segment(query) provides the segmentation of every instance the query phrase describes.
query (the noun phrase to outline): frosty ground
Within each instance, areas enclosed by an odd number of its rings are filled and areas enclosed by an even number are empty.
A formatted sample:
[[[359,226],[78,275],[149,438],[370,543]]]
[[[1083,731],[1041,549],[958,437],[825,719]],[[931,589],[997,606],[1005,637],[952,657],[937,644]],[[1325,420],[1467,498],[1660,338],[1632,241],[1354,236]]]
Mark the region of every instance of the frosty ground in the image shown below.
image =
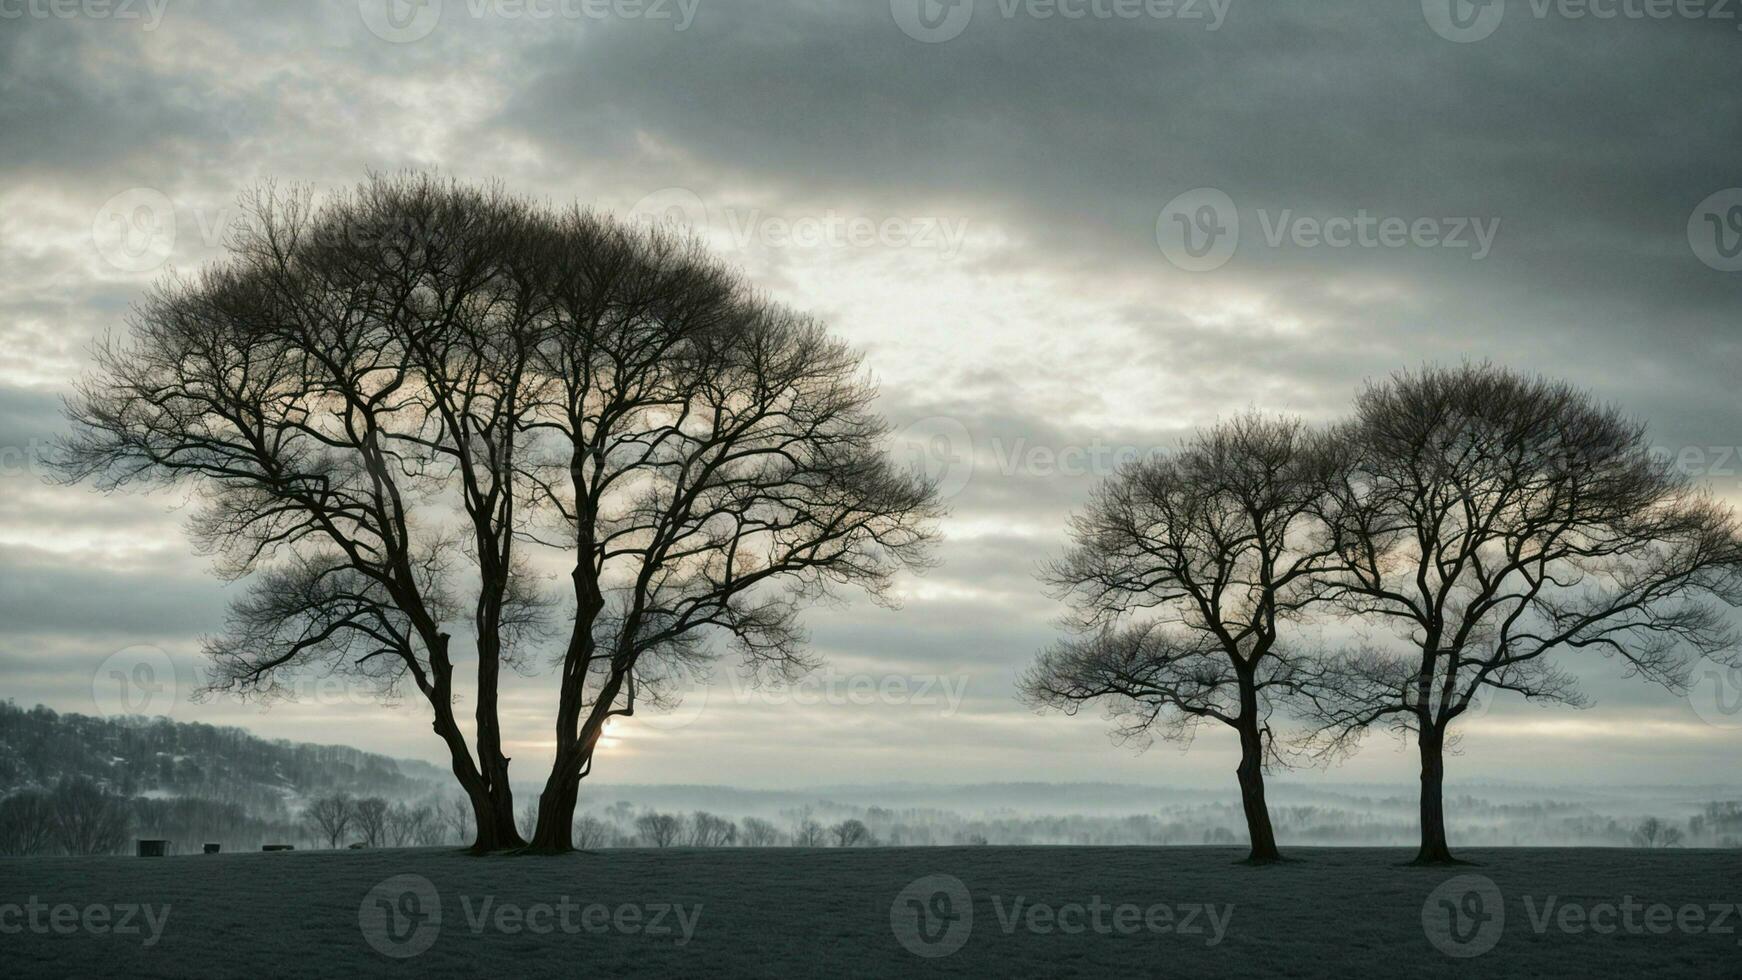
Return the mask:
[[[0,976],[295,977],[750,976],[1227,976],[1340,977],[1352,975],[1602,977],[1742,977],[1742,852],[1700,850],[1472,849],[1469,868],[1427,869],[1400,866],[1409,852],[1389,849],[1298,849],[1287,865],[1254,869],[1236,863],[1241,851],[1221,848],[973,847],[969,848],[614,850],[560,857],[473,857],[443,849],[193,855],[162,858],[37,858],[0,860]]]

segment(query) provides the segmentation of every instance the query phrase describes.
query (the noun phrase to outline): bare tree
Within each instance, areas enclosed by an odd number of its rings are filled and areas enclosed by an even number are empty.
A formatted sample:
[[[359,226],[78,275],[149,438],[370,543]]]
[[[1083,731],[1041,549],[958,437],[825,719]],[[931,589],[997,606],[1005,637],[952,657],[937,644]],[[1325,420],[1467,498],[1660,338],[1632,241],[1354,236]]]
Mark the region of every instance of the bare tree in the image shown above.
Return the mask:
[[[691,847],[713,847],[728,846],[736,841],[738,828],[736,824],[728,819],[703,811],[695,811],[688,821],[688,842]]]
[[[131,823],[126,799],[105,790],[87,777],[61,777],[52,793],[55,841],[66,853],[74,855],[103,855],[117,853],[124,847]]]
[[[1280,859],[1265,799],[1263,769],[1276,756],[1269,722],[1277,699],[1297,695],[1309,676],[1301,670],[1299,643],[1291,645],[1283,630],[1323,596],[1320,577],[1335,553],[1318,514],[1335,465],[1326,440],[1296,420],[1245,416],[1198,434],[1173,455],[1135,461],[1111,478],[1072,525],[1073,548],[1043,574],[1074,612],[1068,624],[1079,634],[1044,651],[1019,682],[1028,703],[1073,713],[1086,703],[1100,701],[1116,724],[1115,737],[1145,745],[1155,737],[1188,742],[1205,719],[1228,725],[1239,737],[1241,760],[1237,772],[1254,864]]]
[[[1679,846],[1685,837],[1680,829],[1652,816],[1642,821],[1629,836],[1635,847],[1650,848],[1663,848]]]
[[[145,482],[190,486],[203,496],[193,533],[225,574],[254,584],[232,608],[227,631],[209,643],[211,690],[277,697],[283,674],[314,669],[339,673],[393,696],[407,683],[425,700],[475,815],[477,852],[520,845],[497,712],[501,668],[525,666],[521,647],[547,633],[550,602],[535,589],[520,545],[567,552],[575,615],[559,662],[555,760],[541,796],[535,850],[568,850],[577,793],[609,717],[670,700],[672,683],[713,660],[712,639],[735,643],[752,673],[794,676],[808,668],[798,613],[836,586],[861,586],[880,599],[896,571],[925,564],[937,507],[932,486],[891,464],[859,358],[811,320],[770,304],[690,241],[579,211],[553,212],[501,194],[416,177],[374,179],[319,209],[263,191],[221,265],[159,285],[132,319],[128,336],[98,349],[96,370],[68,405],[75,432],[60,447],[62,473],[107,489]],[[454,714],[457,687],[449,641],[464,622],[477,649],[473,747]]]
[[[766,847],[778,844],[781,836],[779,829],[771,822],[757,817],[746,817],[741,822],[742,832],[741,839],[744,846],[759,847]]]
[[[393,804],[388,810],[386,822],[386,838],[395,848],[440,843],[440,833],[431,829],[437,817],[428,803],[412,805],[401,801]]]
[[[436,810],[437,822],[443,828],[444,836],[443,840],[453,840],[464,844],[473,827],[473,806],[465,797],[450,797],[438,803]]]
[[[0,855],[15,856],[29,856],[46,853],[55,841],[56,827],[53,801],[48,793],[37,789],[26,788],[15,791],[0,799]]]
[[[1344,437],[1349,465],[1329,506],[1341,559],[1335,594],[1350,614],[1395,628],[1401,644],[1352,652],[1330,664],[1332,700],[1319,704],[1321,749],[1344,751],[1375,723],[1415,736],[1421,761],[1419,864],[1451,863],[1443,812],[1444,753],[1452,725],[1477,699],[1512,691],[1534,701],[1582,704],[1575,678],[1552,661],[1557,652],[1595,652],[1623,659],[1630,673],[1678,690],[1699,654],[1735,662],[1734,636],[1719,605],[1742,603],[1742,539],[1735,516],[1650,452],[1644,428],[1568,385],[1484,365],[1404,373],[1366,388]]]
[[[867,826],[861,820],[849,818],[828,828],[828,833],[838,847],[849,847],[875,843]]]
[[[817,847],[823,845],[826,839],[826,832],[821,823],[814,818],[814,808],[808,805],[790,813],[793,824],[793,846]]]
[[[752,674],[792,677],[810,668],[799,613],[837,586],[858,586],[882,600],[894,573],[926,563],[937,506],[932,485],[892,464],[885,449],[887,426],[870,409],[875,394],[856,356],[814,321],[761,300],[743,281],[686,241],[572,215],[558,229],[562,276],[552,285],[552,325],[534,367],[548,382],[531,428],[555,455],[535,476],[553,543],[571,551],[575,620],[562,658],[553,768],[543,788],[535,850],[568,850],[577,795],[609,718],[668,700],[676,680],[706,670],[715,637],[734,643]]]
[[[356,816],[355,802],[347,794],[333,794],[313,799],[305,808],[304,819],[320,836],[325,838],[329,848],[337,849]]]
[[[682,820],[678,816],[654,811],[649,811],[635,818],[635,828],[643,843],[656,847],[663,848],[675,845],[680,838],[683,828]]]
[[[527,205],[492,189],[472,189],[415,176],[378,177],[314,210],[305,195],[280,196],[268,186],[246,202],[250,217],[228,244],[228,259],[193,276],[160,282],[133,315],[127,335],[98,347],[96,369],[68,403],[74,430],[58,454],[64,476],[109,489],[147,482],[192,487],[202,496],[192,535],[227,578],[252,578],[252,588],[232,606],[227,631],[208,642],[212,690],[269,698],[286,694],[281,675],[311,669],[343,674],[392,698],[407,680],[426,701],[458,780],[473,804],[478,851],[519,844],[497,717],[497,677],[520,639],[541,628],[543,607],[512,548],[520,522],[514,485],[532,345],[543,314],[532,269],[552,261]],[[470,620],[476,649],[476,758],[457,720],[451,631],[465,613],[461,581],[475,585]]]
[[[369,797],[356,800],[353,805],[352,824],[363,839],[363,843],[370,847],[384,846],[388,840],[390,817],[390,805],[385,799],[378,797]]]
[[[602,847],[610,842],[612,835],[612,826],[605,821],[589,814],[578,817],[574,826],[574,842],[577,849],[586,850]]]

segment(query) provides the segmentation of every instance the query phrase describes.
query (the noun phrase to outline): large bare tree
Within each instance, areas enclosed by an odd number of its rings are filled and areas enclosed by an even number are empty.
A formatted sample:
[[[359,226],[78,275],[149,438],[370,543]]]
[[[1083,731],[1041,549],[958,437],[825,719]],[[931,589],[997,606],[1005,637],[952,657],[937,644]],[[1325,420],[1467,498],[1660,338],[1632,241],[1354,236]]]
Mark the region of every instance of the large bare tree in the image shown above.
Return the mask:
[[[1047,649],[1023,676],[1019,688],[1031,704],[1073,712],[1088,701],[1106,704],[1121,740],[1190,739],[1205,719],[1225,724],[1238,735],[1241,755],[1237,773],[1250,840],[1250,862],[1265,863],[1280,859],[1265,799],[1264,768],[1274,757],[1275,742],[1268,722],[1279,701],[1297,694],[1310,673],[1301,670],[1301,638],[1284,635],[1322,595],[1322,575],[1335,553],[1317,515],[1336,463],[1324,438],[1297,420],[1244,416],[1196,435],[1177,453],[1128,464],[1101,488],[1085,512],[1072,520],[1072,550],[1045,570],[1047,580],[1074,609],[1070,624],[1078,634]]]
[[[718,638],[735,644],[752,673],[791,677],[811,668],[798,613],[839,586],[856,586],[881,599],[897,571],[926,564],[938,509],[932,485],[890,462],[886,424],[870,409],[875,395],[854,352],[829,336],[818,323],[767,302],[691,244],[659,234],[638,233],[571,213],[556,232],[565,259],[551,288],[553,328],[537,353],[536,371],[547,380],[533,425],[546,465],[533,472],[547,544],[570,552],[575,619],[560,664],[554,764],[541,796],[534,849],[567,851],[580,783],[590,770],[607,720],[669,697],[676,680],[707,669]]]
[[[1575,677],[1555,662],[1557,653],[1593,652],[1622,659],[1632,673],[1674,689],[1685,683],[1689,666],[1701,654],[1735,662],[1735,639],[1722,607],[1742,602],[1742,540],[1735,515],[1649,452],[1644,428],[1567,384],[1484,365],[1403,373],[1365,389],[1342,439],[1348,465],[1328,508],[1341,560],[1333,595],[1357,618],[1394,627],[1401,644],[1367,647],[1328,664],[1329,699],[1319,702],[1321,747],[1334,751],[1349,748],[1375,723],[1415,735],[1421,764],[1419,864],[1451,863],[1443,811],[1444,753],[1454,722],[1482,698],[1512,691],[1532,701],[1582,703]]]
[[[499,192],[416,175],[377,178],[316,208],[306,195],[259,192],[223,263],[159,285],[135,313],[125,336],[107,341],[69,409],[76,431],[61,449],[65,474],[110,489],[146,481],[193,488],[201,499],[192,531],[225,575],[252,581],[222,634],[208,641],[212,689],[273,697],[298,670],[342,672],[393,697],[409,684],[426,702],[475,813],[477,852],[521,846],[496,703],[503,668],[538,669],[529,652],[551,631],[554,608],[530,569],[535,555],[568,569],[575,615],[557,657],[556,755],[538,810],[536,849],[567,850],[577,793],[608,718],[669,699],[673,680],[706,668],[719,638],[735,641],[754,669],[792,675],[809,667],[797,614],[836,586],[859,585],[882,597],[895,573],[927,562],[937,508],[932,486],[889,462],[885,428],[857,356],[815,322],[769,302],[686,238],[577,210],[554,211]],[[474,652],[472,743],[457,714],[456,662]]]
[[[500,192],[411,177],[377,177],[315,209],[308,195],[264,188],[246,201],[248,217],[228,244],[228,258],[190,278],[167,278],[134,311],[128,332],[99,346],[96,369],[68,405],[75,431],[62,448],[64,472],[107,489],[145,481],[189,487],[201,498],[191,531],[227,577],[252,579],[248,594],[233,604],[227,631],[208,640],[212,689],[271,697],[284,692],[283,675],[312,668],[342,673],[392,696],[407,680],[432,708],[433,725],[475,810],[478,851],[520,844],[497,717],[498,674],[545,612],[513,550],[519,521],[513,480],[530,376],[526,366],[543,323],[538,274],[554,260],[531,207]],[[475,651],[475,757],[457,716],[453,637],[469,589],[473,596],[470,637]]]

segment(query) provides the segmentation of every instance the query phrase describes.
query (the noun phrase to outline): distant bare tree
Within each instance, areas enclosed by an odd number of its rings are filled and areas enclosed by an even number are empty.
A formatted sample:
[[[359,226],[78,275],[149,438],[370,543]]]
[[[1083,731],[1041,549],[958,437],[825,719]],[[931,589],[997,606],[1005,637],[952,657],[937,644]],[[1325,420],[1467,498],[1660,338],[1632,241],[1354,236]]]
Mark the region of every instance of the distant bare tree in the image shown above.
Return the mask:
[[[759,847],[766,847],[778,844],[781,836],[779,829],[772,822],[756,817],[746,817],[741,822],[742,831],[741,839],[744,846]]]
[[[437,820],[451,839],[464,844],[473,827],[473,806],[465,797],[450,797],[437,804]]]
[[[1684,833],[1678,828],[1653,816],[1642,821],[1629,836],[1635,847],[1650,848],[1662,848],[1679,846],[1684,839]]]
[[[320,836],[325,838],[330,849],[337,849],[356,816],[356,806],[351,797],[342,793],[319,797],[309,802],[304,812],[304,819]]]
[[[428,826],[434,819],[434,814],[427,804],[412,805],[401,801],[393,804],[388,810],[386,821],[386,838],[395,848],[427,843]]]
[[[807,805],[791,813],[793,824],[793,846],[817,847],[823,845],[827,836],[827,832],[821,823],[813,818],[814,808]]]
[[[688,842],[691,847],[713,847],[728,846],[736,840],[738,827],[731,820],[703,811],[696,811],[688,821]]]
[[[612,826],[603,820],[589,814],[578,817],[573,828],[576,849],[587,850],[602,847],[610,842],[612,835]]]
[[[362,835],[363,843],[370,847],[384,846],[388,840],[390,817],[390,806],[387,800],[379,797],[368,797],[356,800],[353,805],[352,823],[357,832]]]
[[[15,791],[0,799],[0,855],[13,856],[29,856],[46,853],[53,845],[56,838],[56,825],[53,802],[49,794],[41,790],[28,788]]]
[[[1090,701],[1104,704],[1120,739],[1145,744],[1154,737],[1188,742],[1205,719],[1225,724],[1238,735],[1241,753],[1238,775],[1253,864],[1280,859],[1264,792],[1264,767],[1275,755],[1269,720],[1278,700],[1297,695],[1306,681],[1299,641],[1285,636],[1286,628],[1323,597],[1322,575],[1336,554],[1318,514],[1336,468],[1330,443],[1297,420],[1245,416],[1193,436],[1176,454],[1132,462],[1111,477],[1072,525],[1073,546],[1064,558],[1047,566],[1044,576],[1075,613],[1068,624],[1079,634],[1044,651],[1018,682],[1022,697],[1031,705],[1074,713]]]
[[[1554,653],[1587,651],[1622,659],[1630,673],[1678,690],[1699,654],[1733,663],[1742,657],[1722,607],[1742,604],[1742,538],[1735,515],[1650,451],[1644,428],[1569,385],[1485,365],[1404,373],[1367,388],[1343,437],[1348,465],[1329,506],[1341,559],[1334,594],[1351,615],[1396,628],[1401,649],[1368,648],[1330,664],[1331,700],[1319,704],[1321,749],[1345,752],[1375,723],[1415,736],[1421,761],[1419,864],[1452,863],[1443,813],[1444,753],[1452,725],[1477,699],[1511,691],[1533,701],[1583,703],[1573,675],[1553,664]]]
[[[828,833],[838,847],[849,847],[875,843],[867,826],[859,819],[849,818],[830,827]]]
[[[67,853],[74,855],[102,855],[118,853],[124,847],[130,827],[130,817],[126,799],[104,790],[87,777],[61,777],[52,794],[55,842]]]
[[[635,819],[636,832],[644,844],[662,848],[671,847],[677,843],[683,831],[683,822],[678,816],[650,810]]]

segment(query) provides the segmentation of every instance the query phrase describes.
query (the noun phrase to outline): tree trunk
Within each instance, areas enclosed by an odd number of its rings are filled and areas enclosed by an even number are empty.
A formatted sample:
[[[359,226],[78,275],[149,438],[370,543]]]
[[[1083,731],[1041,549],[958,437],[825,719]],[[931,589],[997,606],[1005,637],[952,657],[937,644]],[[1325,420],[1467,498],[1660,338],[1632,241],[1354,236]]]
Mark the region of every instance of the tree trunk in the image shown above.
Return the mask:
[[[1443,756],[1444,732],[1438,726],[1430,723],[1424,725],[1418,738],[1421,760],[1421,779],[1420,810],[1421,840],[1417,856],[1412,863],[1419,865],[1442,865],[1458,863],[1449,850],[1444,819],[1443,794],[1444,761]]]
[[[1248,830],[1250,846],[1248,863],[1257,864],[1273,863],[1281,860],[1268,811],[1264,788],[1262,735],[1258,727],[1255,713],[1248,713],[1241,718],[1238,726],[1241,743],[1241,760],[1237,773]]]

